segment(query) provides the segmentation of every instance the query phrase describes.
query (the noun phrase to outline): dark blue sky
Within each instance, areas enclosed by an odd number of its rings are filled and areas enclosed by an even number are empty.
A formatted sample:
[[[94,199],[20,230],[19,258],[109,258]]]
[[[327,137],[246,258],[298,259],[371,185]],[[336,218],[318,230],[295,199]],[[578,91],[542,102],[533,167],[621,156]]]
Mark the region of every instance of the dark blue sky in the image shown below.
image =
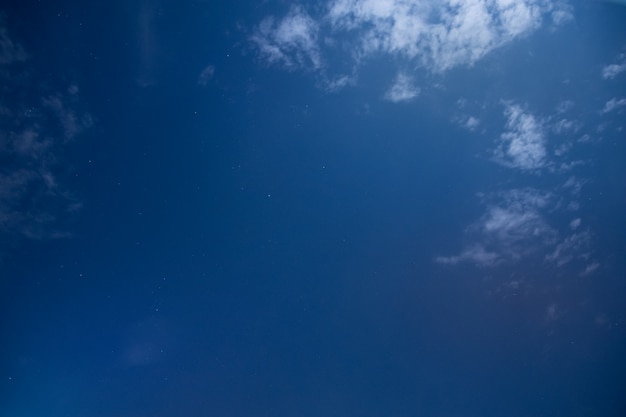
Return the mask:
[[[7,3],[0,6],[0,413],[12,417],[272,416],[366,416],[435,417],[623,416],[626,412],[626,136],[626,7],[614,3],[555,0],[494,1],[326,0],[312,4],[269,1],[238,5],[217,2],[140,0],[90,4],[72,1]]]

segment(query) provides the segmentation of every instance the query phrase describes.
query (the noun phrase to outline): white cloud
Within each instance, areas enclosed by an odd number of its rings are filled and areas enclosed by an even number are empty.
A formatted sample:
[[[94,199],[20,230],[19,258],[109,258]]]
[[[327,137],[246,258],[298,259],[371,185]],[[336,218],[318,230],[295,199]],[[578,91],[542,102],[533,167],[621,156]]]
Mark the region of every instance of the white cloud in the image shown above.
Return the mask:
[[[456,123],[463,128],[473,132],[477,129],[481,122],[478,118],[472,116],[462,115],[453,118],[452,120]]]
[[[337,59],[324,61],[323,56],[345,57],[349,62],[349,66],[357,67],[370,58],[387,56],[406,66],[421,66],[432,72],[438,73],[460,66],[471,66],[490,52],[534,32],[547,20],[558,23],[566,20],[570,9],[563,0],[442,0],[438,1],[418,0],[329,0],[319,10],[325,10],[321,14],[313,16],[300,7],[293,7],[284,18],[267,17],[256,28],[251,38],[264,61],[271,64],[278,64],[292,69],[297,67],[329,72],[326,62],[336,63]]]
[[[573,160],[575,161],[561,163],[553,172],[564,173],[571,171],[576,168],[579,167],[587,165],[587,162],[580,160]]]
[[[318,44],[318,37],[319,25],[302,8],[294,6],[286,17],[278,21],[271,17],[264,19],[250,38],[258,47],[262,58],[271,64],[281,64],[289,68],[301,67],[309,69],[318,69],[322,66]]]
[[[621,107],[626,106],[626,98],[619,99],[615,98],[614,98],[606,102],[605,106],[602,111],[602,113],[608,113],[612,111]]]
[[[441,264],[454,265],[467,262],[479,266],[493,266],[527,259],[531,257],[561,267],[576,260],[579,267],[583,268],[582,262],[589,261],[592,236],[590,230],[580,230],[582,219],[576,218],[569,223],[569,228],[561,231],[549,222],[550,214],[561,205],[557,195],[530,188],[510,190],[485,196],[486,210],[480,218],[465,230],[470,243],[457,255],[436,257],[434,261]]]
[[[605,67],[604,67],[602,72],[603,78],[607,79],[611,79],[616,77],[616,76],[622,72],[626,71],[626,63],[621,63],[623,64],[612,64]]]
[[[505,114],[508,118],[506,126],[507,130],[501,135],[501,141],[500,145],[495,152],[495,160],[503,165],[528,171],[533,171],[545,167],[547,163],[544,134],[541,124],[531,114],[525,113],[519,105],[509,104],[505,110]]]
[[[483,266],[492,266],[501,262],[518,260],[539,249],[548,247],[556,241],[557,233],[546,221],[542,212],[553,199],[551,194],[532,189],[514,189],[488,197],[489,203],[485,213],[474,223],[467,230],[473,242],[458,255],[436,257],[435,262],[452,265],[463,262],[468,262]]]
[[[341,75],[329,80],[327,79],[324,80],[322,85],[325,90],[329,92],[335,92],[349,85],[354,85],[356,82],[356,75]]]
[[[581,191],[583,186],[587,183],[587,181],[580,179],[576,177],[572,176],[564,183],[562,187],[567,190],[573,195],[579,195]]]
[[[503,193],[498,204],[490,206],[487,212],[480,221],[479,225],[483,232],[483,235],[488,236],[490,240],[495,241],[504,249],[511,249],[513,257],[517,257],[516,251],[524,252],[525,242],[537,241],[541,242],[553,239],[554,232],[542,216],[540,210],[546,206],[551,198],[550,194],[531,189],[512,190]]]
[[[466,121],[464,124],[464,127],[471,131],[473,131],[479,126],[480,122],[480,120],[474,117],[470,116]]]
[[[602,75],[604,79],[613,79],[618,75],[626,70],[626,54],[620,54],[618,57],[618,63],[608,65],[604,67],[602,71]]]
[[[499,0],[448,0],[437,2],[413,0],[336,0],[330,3],[328,18],[335,30],[351,31],[356,32],[362,52],[366,55],[376,52],[381,52],[403,56],[409,58],[416,58],[435,72],[443,71],[459,65],[471,65],[491,51],[519,37],[530,33],[541,25],[542,15],[557,9],[552,3],[532,0],[521,1]]]
[[[385,94],[385,99],[386,99],[395,103],[402,102],[407,102],[412,100],[419,95],[420,89],[414,86],[412,78],[403,73],[399,73],[396,78],[395,82]]]
[[[581,127],[580,122],[568,119],[562,118],[552,124],[552,130],[557,134],[563,134],[576,133]]]

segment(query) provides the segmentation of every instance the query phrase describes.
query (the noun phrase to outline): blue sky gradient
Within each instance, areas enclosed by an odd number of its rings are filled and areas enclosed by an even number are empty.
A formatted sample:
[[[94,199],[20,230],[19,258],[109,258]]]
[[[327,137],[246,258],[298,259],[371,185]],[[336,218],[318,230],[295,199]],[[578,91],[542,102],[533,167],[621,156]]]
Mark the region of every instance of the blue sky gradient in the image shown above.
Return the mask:
[[[225,2],[144,0],[88,4],[67,0],[44,3],[27,0],[0,7],[0,336],[0,415],[65,417],[218,416],[374,416],[478,417],[571,415],[621,417],[625,414],[626,284],[626,139],[626,7],[608,2],[552,0],[439,0],[327,0],[312,4],[269,1],[233,5]]]

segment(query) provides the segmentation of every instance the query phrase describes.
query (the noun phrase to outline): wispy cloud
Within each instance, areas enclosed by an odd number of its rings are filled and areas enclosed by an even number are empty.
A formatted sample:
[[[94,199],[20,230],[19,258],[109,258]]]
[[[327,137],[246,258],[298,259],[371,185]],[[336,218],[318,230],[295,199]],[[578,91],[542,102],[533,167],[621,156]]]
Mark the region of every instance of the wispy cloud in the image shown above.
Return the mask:
[[[207,65],[201,72],[199,76],[198,77],[198,82],[197,80],[198,85],[205,87],[212,78],[215,72],[215,68],[214,65]]]
[[[582,232],[576,232],[566,237],[560,242],[556,246],[552,252],[546,255],[545,260],[553,263],[558,266],[562,266],[572,261],[576,257],[585,257],[589,254],[586,253],[590,244],[591,235],[587,230]]]
[[[464,262],[470,262],[480,266],[492,266],[496,264],[501,260],[501,256],[497,253],[488,251],[480,244],[476,244],[462,251],[459,255],[451,256],[442,256],[436,257],[435,261],[438,263],[448,265],[455,265]]]
[[[570,176],[565,182],[562,186],[563,189],[567,191],[571,194],[575,196],[579,195],[583,186],[588,182],[575,176]]]
[[[90,113],[79,114],[75,108],[79,101],[79,94],[77,85],[71,85],[66,94],[58,93],[53,94],[42,99],[42,106],[47,110],[51,111],[62,130],[62,136],[67,140],[72,140],[92,126],[93,122]]]
[[[476,130],[476,129],[480,124],[480,120],[477,118],[470,116],[465,121],[463,124],[464,127],[469,130],[472,131]]]
[[[496,161],[506,166],[527,171],[539,170],[547,165],[545,142],[545,134],[541,125],[532,114],[525,112],[519,105],[513,104],[508,104],[505,110],[505,114],[507,118],[506,130],[501,136],[500,144],[496,150],[494,156]]]
[[[617,58],[617,63],[612,64],[605,66],[602,70],[602,75],[604,79],[613,79],[621,73],[626,71],[626,54],[621,53]]]
[[[613,111],[624,106],[626,106],[626,98],[616,99],[618,98],[613,98],[605,103],[605,105],[602,111],[602,113],[608,113]]]
[[[488,237],[490,241],[496,242],[504,251],[509,252],[509,257],[518,258],[527,248],[527,243],[547,243],[554,240],[554,230],[547,224],[542,212],[553,198],[553,194],[530,188],[509,190],[497,194],[496,202],[490,204],[486,214],[482,217],[477,226],[483,235]]]
[[[463,115],[459,115],[452,118],[452,121],[461,127],[469,131],[474,132],[477,130],[481,123],[479,119],[473,116]]]
[[[581,127],[580,121],[579,122],[565,118],[561,118],[553,122],[551,127],[553,132],[557,134],[567,134],[576,133]]]
[[[404,73],[399,73],[397,76],[395,81],[385,95],[385,99],[386,99],[395,103],[400,102],[407,102],[412,100],[419,95],[420,89],[415,86],[411,77],[410,77]]]
[[[553,200],[552,194],[529,188],[510,190],[483,197],[486,201],[486,209],[484,214],[466,230],[472,243],[458,255],[435,258],[436,262],[446,264],[454,264],[462,262],[468,262],[483,266],[491,266],[504,261],[515,261],[539,249],[547,247],[555,242],[557,235],[556,231],[546,220],[543,211]]]
[[[586,266],[586,268],[582,271],[580,275],[583,276],[587,276],[592,274],[599,269],[600,265],[601,264],[595,261]]]
[[[251,39],[264,62],[283,66],[289,69],[299,68],[318,70],[328,74],[333,72],[328,63],[336,63],[337,59],[325,60],[324,56],[345,57],[348,61],[339,64],[357,68],[371,58],[383,56],[391,57],[401,65],[408,67],[420,66],[434,73],[440,73],[459,66],[470,66],[494,50],[532,33],[545,23],[556,24],[566,21],[571,14],[566,3],[559,0],[445,0],[434,2],[419,0],[328,0],[323,7],[316,9],[324,11],[313,16],[301,7],[293,7],[283,18],[267,17],[254,29]]]
[[[336,77],[332,79],[324,79],[322,83],[322,87],[329,92],[334,92],[340,90],[345,87],[349,85],[354,85],[357,78],[355,74],[350,75],[341,75]]]
[[[14,42],[9,35],[6,28],[4,25],[4,20],[2,16],[0,16],[0,66],[8,66],[17,62],[21,62],[27,60],[27,55],[20,43]]]
[[[560,268],[575,261],[582,270],[581,274],[590,274],[595,270],[591,247],[593,235],[589,229],[580,230],[581,218],[576,218],[569,223],[569,227],[560,229],[549,220],[552,214],[561,204],[560,200],[555,194],[532,188],[522,188],[481,196],[486,206],[483,215],[466,229],[466,238],[470,243],[457,255],[435,257],[434,262],[446,265],[454,265],[468,263],[483,267],[491,267],[505,263],[520,261],[531,257]]]
[[[64,149],[94,123],[89,113],[82,111],[78,85],[72,84],[63,91],[44,92],[35,81],[22,76],[37,71],[29,65],[27,55],[19,44],[12,40],[4,26],[0,26],[0,78],[7,96],[24,98],[0,102],[0,158],[4,161],[0,169],[0,245],[5,245],[7,240],[12,241],[18,236],[37,239],[67,236],[61,223],[80,209],[81,203],[68,186],[62,168],[65,162]]]
[[[294,6],[284,18],[278,20],[272,17],[268,17],[261,22],[251,38],[258,48],[262,59],[271,64],[281,64],[288,68],[295,68],[318,69],[322,66],[318,42],[319,25],[303,8]]]

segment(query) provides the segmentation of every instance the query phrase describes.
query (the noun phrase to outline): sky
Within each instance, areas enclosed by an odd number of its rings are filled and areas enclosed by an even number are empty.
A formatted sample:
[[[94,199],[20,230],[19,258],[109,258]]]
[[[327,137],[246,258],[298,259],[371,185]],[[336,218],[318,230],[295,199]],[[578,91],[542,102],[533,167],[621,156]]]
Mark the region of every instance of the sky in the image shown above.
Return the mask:
[[[624,1],[558,0],[321,0],[309,3],[267,0],[237,4],[202,0],[142,0],[95,2],[24,0],[0,4],[0,415],[12,417],[146,417],[150,416],[287,417],[451,417],[624,416],[626,407],[626,13]]]

